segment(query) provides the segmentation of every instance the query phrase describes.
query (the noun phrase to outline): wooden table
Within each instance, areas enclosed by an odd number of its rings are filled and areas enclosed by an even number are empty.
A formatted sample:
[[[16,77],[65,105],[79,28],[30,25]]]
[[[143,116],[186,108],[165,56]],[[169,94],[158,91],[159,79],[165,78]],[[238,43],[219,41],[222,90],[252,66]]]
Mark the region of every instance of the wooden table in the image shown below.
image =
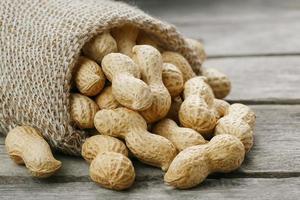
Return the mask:
[[[162,1],[157,0],[153,1],[135,1],[139,6],[148,12],[162,19],[175,24],[187,36],[203,40],[209,57],[204,65],[218,68],[230,76],[233,86],[231,94],[226,98],[231,102],[240,102],[250,105],[255,111],[257,115],[257,123],[255,133],[255,145],[240,169],[233,173],[212,175],[204,183],[193,189],[187,190],[175,190],[163,184],[163,173],[158,169],[135,162],[137,179],[132,189],[123,192],[119,192],[103,189],[90,181],[88,174],[88,166],[82,159],[56,155],[64,164],[60,172],[50,179],[42,180],[31,178],[25,168],[15,165],[6,155],[3,143],[4,139],[0,137],[0,199],[42,199],[46,200],[55,199],[184,199],[300,199],[300,1],[290,0],[264,0],[242,1],[234,0],[220,1],[172,0]]]

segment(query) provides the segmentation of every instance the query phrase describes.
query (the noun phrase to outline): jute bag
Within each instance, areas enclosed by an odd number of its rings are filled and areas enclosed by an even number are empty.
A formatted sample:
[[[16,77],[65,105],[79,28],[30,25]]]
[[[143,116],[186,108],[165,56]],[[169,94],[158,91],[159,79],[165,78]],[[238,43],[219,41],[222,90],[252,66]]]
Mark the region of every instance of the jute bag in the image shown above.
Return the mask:
[[[68,154],[80,155],[81,145],[85,138],[85,133],[74,128],[71,123],[69,112],[69,99],[71,84],[72,72],[77,59],[84,44],[96,35],[106,30],[126,24],[132,24],[156,36],[168,49],[182,53],[189,61],[196,73],[200,71],[201,62],[195,54],[187,45],[182,37],[173,26],[155,19],[136,8],[123,3],[104,0],[0,0],[0,7],[0,123],[0,132],[6,134],[12,128],[18,125],[30,125],[39,129],[52,148]]]

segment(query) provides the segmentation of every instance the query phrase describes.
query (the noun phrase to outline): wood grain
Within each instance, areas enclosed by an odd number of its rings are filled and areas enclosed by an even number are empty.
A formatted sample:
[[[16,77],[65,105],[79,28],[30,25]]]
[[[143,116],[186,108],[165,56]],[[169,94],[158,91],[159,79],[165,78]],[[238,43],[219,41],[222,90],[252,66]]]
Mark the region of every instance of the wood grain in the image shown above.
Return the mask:
[[[173,199],[177,200],[184,199],[205,199],[209,200],[222,199],[228,200],[237,199],[243,199],[247,200],[254,199],[266,200],[270,199],[275,200],[294,200],[299,198],[300,194],[300,177],[296,178],[271,179],[261,178],[254,178],[218,179],[207,179],[204,183],[197,187],[189,190],[175,190],[163,184],[162,180],[154,180],[150,181],[136,182],[130,190],[119,192],[104,189],[91,182],[56,183],[54,184],[50,182],[32,182],[29,184],[11,184],[1,185],[0,190],[0,195],[1,199],[10,200],[20,199],[35,200],[45,199],[49,200],[64,199],[80,200],[101,199],[119,200],[120,199]]]
[[[233,0],[219,1],[210,1],[206,0],[202,1],[192,0],[182,1],[178,0],[174,1],[173,0],[161,1],[156,0],[154,1],[136,1],[141,8],[165,21],[175,24],[182,33],[187,36],[203,40],[208,54],[208,56],[228,56],[270,54],[295,54],[300,55],[300,43],[299,36],[300,28],[299,24],[300,16],[300,1],[291,0],[283,1],[278,0],[272,1],[268,0],[240,1]],[[177,15],[180,10],[180,17]]]
[[[300,57],[292,56],[286,56],[284,57],[252,57],[230,58],[210,59],[204,63],[204,66],[217,68],[229,76],[232,82],[232,90],[230,94],[227,98],[228,100],[239,101],[281,101],[286,100],[286,102],[292,101],[300,103]]]

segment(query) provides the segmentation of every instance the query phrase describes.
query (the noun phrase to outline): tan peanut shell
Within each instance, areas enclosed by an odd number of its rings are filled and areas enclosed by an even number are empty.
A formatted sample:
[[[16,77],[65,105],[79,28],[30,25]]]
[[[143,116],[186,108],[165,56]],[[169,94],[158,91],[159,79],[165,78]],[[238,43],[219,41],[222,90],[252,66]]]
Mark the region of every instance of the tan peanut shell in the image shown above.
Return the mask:
[[[204,48],[203,44],[199,41],[194,39],[188,38],[185,39],[189,46],[195,51],[197,55],[203,63],[206,60],[207,56],[205,51]]]
[[[216,69],[212,68],[203,68],[202,71],[202,75],[206,77],[208,81],[208,83],[211,87],[213,91],[216,98],[220,99],[224,98],[230,93],[231,87],[231,83],[228,77],[229,76],[227,76]]]
[[[212,107],[214,103],[214,96],[213,92],[211,88],[207,83],[207,79],[205,77],[201,76],[197,76],[187,81],[184,86],[184,94],[183,92],[184,99],[188,98],[189,96],[196,95],[202,97],[205,101],[209,107]]]
[[[125,26],[118,28],[113,29],[112,34],[115,39],[117,43],[118,49],[119,52],[126,55],[130,57],[132,57],[132,49],[136,44],[137,37],[139,32],[139,30],[137,27],[130,25],[125,25]]]
[[[100,109],[112,109],[116,108],[120,106],[119,102],[116,100],[112,93],[112,88],[113,87],[109,86],[105,88],[104,88],[102,92],[95,98],[95,102],[96,102]]]
[[[171,141],[177,149],[178,151],[182,151],[184,149],[188,147],[206,143],[206,141],[199,133],[192,129],[188,128],[179,127],[173,120],[169,119],[163,119],[155,125],[153,129],[152,128],[153,133],[155,133],[164,137]]]
[[[178,117],[179,113],[180,107],[182,103],[182,100],[180,96],[173,98],[171,104],[170,109],[166,117],[171,119],[175,121],[176,123],[180,123],[179,120],[179,115]]]
[[[137,45],[133,47],[133,59],[137,64],[140,67],[142,80],[148,84],[150,88],[153,97],[153,101],[151,106],[147,109],[140,112],[145,119],[147,123],[152,123],[161,119],[165,117],[170,109],[171,101],[171,97],[167,89],[163,83],[162,78],[162,68],[163,64],[162,59],[160,52],[153,47],[148,45]]]
[[[162,79],[165,86],[168,90],[172,98],[180,95],[183,90],[184,80],[183,81],[183,76],[181,72],[175,65],[168,63],[163,63],[162,68]]]
[[[108,80],[112,82],[112,91],[113,95],[120,104],[129,108],[135,110],[139,111],[148,109],[152,105],[153,99],[150,88],[146,83],[139,79],[141,75],[139,67],[135,64],[131,58],[123,54],[117,53],[112,53],[105,56],[102,61],[102,67],[105,74]]]
[[[110,53],[117,52],[117,44],[115,40],[108,31],[103,33],[93,38],[92,40],[85,44],[82,50],[84,55],[89,58],[95,61],[99,64],[100,64],[104,56]]]
[[[95,135],[86,139],[82,146],[82,151],[81,153],[83,157],[87,162],[91,162],[97,155],[106,152],[114,152],[122,154],[127,157],[128,157],[128,152],[127,148],[123,142],[113,137],[105,135]]]
[[[76,68],[76,72],[74,78],[77,89],[83,94],[87,96],[94,96],[98,94],[103,89],[105,82],[105,76],[100,67],[97,63],[92,60],[89,59],[82,56],[78,58],[78,60]]]
[[[189,63],[181,54],[174,52],[168,51],[166,51],[162,53],[163,62],[168,63],[170,63],[176,66],[182,73],[184,81],[185,82],[193,77],[197,76],[196,75]]]
[[[216,124],[217,118],[216,114],[213,108],[213,103],[214,97],[212,92],[210,88],[202,77],[194,77],[186,82],[184,88],[184,100],[180,107],[179,114],[179,118],[180,122],[184,127],[191,128],[195,130],[200,133],[205,138],[209,138],[212,136],[213,130]]]
[[[13,161],[18,164],[24,164],[28,169],[32,175],[32,176],[40,178],[45,178],[50,176],[60,169],[62,163],[54,158],[49,145],[43,138],[40,132],[34,128],[29,126],[18,126],[10,131],[7,135],[5,141],[5,146],[8,154]]]
[[[213,105],[217,118],[218,119],[219,119],[227,114],[229,109],[230,105],[229,103],[223,100],[219,99],[214,99]]]
[[[161,167],[164,171],[168,169],[169,165],[177,153],[176,149],[172,143],[164,137],[151,133],[147,131],[147,123],[140,114],[134,111],[130,110],[126,108],[117,108],[113,110],[109,110],[105,109],[101,110],[96,114],[94,122],[96,129],[100,132],[105,135],[109,135],[115,137],[124,138],[127,146],[132,153],[141,161],[152,166]]]
[[[246,153],[250,151],[250,150],[253,145],[253,132],[249,124],[241,119],[234,117],[230,115],[226,115],[226,116],[219,119],[215,128],[215,135],[226,134],[234,135],[235,136],[240,139],[243,144],[245,148]]]
[[[240,167],[244,159],[245,152],[244,147],[240,140],[234,136],[225,134],[213,137],[209,143],[202,145],[193,146],[185,149],[178,154],[172,162],[169,168],[164,177],[165,183],[174,187],[182,189],[185,189],[193,187],[199,184],[205,180],[208,175],[212,173],[217,172],[227,173],[235,170]]]
[[[95,182],[99,184],[103,187],[110,189],[119,190],[123,190],[128,188],[134,183],[135,177],[135,173],[134,168],[131,161],[127,157],[122,154],[113,152],[105,152],[97,155],[95,159],[91,163],[89,170],[90,178]]]
[[[83,95],[75,93],[72,93],[70,97],[70,114],[72,122],[75,123],[76,127],[82,129],[87,129],[94,128],[93,120],[96,113],[99,109],[98,105],[91,99]]]
[[[255,125],[256,118],[255,114],[250,107],[247,106],[239,103],[235,103],[230,106],[228,110],[228,115],[236,117],[241,119],[248,123],[252,129]]]

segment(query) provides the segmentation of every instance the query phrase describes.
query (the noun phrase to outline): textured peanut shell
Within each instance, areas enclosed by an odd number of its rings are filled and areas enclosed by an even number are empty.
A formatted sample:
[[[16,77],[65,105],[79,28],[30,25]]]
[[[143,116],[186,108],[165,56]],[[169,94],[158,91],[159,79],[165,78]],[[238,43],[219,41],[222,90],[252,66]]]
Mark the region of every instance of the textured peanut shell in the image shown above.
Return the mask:
[[[203,68],[202,71],[202,75],[208,78],[208,83],[211,87],[214,93],[215,97],[220,99],[224,98],[230,93],[231,87],[231,83],[228,77],[229,76],[227,76],[216,69],[212,68]]]
[[[184,80],[183,81],[183,76],[180,70],[174,65],[170,63],[163,63],[162,68],[162,79],[165,86],[168,90],[172,98],[180,95],[183,90]]]
[[[81,154],[86,161],[90,163],[98,154],[101,154],[105,152],[114,152],[122,154],[127,157],[128,157],[128,152],[127,148],[123,142],[113,137],[105,135],[96,135],[86,139],[82,146],[82,149]]]
[[[117,108],[113,110],[106,110],[106,109],[98,111],[95,117],[95,126],[98,131],[105,135],[111,135],[109,136],[124,138],[127,146],[132,153],[141,161],[145,163],[153,166],[160,167],[164,170],[168,169],[169,165],[178,152],[172,143],[164,137],[151,133],[147,131],[147,123],[140,114],[134,111],[130,110],[126,108]]]
[[[188,98],[189,96],[196,95],[201,97],[204,98],[205,101],[209,107],[212,107],[214,103],[214,96],[213,92],[211,88],[207,83],[207,79],[205,77],[201,76],[197,76],[187,81],[184,86],[184,99]]]
[[[217,118],[218,119],[219,119],[227,114],[228,114],[228,112],[230,105],[229,103],[223,100],[219,99],[214,99],[213,107],[215,111]]]
[[[195,77],[187,81],[184,86],[184,100],[180,107],[179,114],[179,118],[180,122],[184,127],[191,128],[201,133],[203,137],[208,138],[212,137],[213,130],[216,124],[217,118],[216,114],[213,108],[214,96],[211,89],[207,83],[205,82],[205,78],[198,76],[200,77]]]
[[[152,105],[153,99],[150,88],[146,83],[139,79],[140,77],[140,71],[139,67],[135,64],[131,58],[123,54],[117,53],[112,53],[105,56],[102,61],[102,67],[105,74],[108,80],[112,81],[112,92],[117,101],[124,106],[137,111],[144,110],[148,108]]]
[[[207,56],[205,51],[204,48],[203,44],[201,42],[194,39],[188,38],[185,39],[188,44],[190,47],[191,48],[195,51],[197,55],[201,60],[203,63],[206,60]]]
[[[147,109],[140,112],[147,122],[148,123],[152,123],[161,119],[165,117],[170,109],[171,101],[171,97],[167,89],[163,83],[162,78],[162,68],[163,64],[162,59],[160,52],[153,47],[148,45],[137,45],[133,47],[133,59],[139,67],[141,71],[142,80],[146,82],[149,86],[153,97],[153,101],[151,106]]]
[[[74,76],[75,83],[77,88],[80,92],[81,93],[87,96],[94,96],[98,94],[103,89],[105,82],[106,79],[104,74],[102,70],[98,64],[92,60],[89,59],[82,56],[78,58],[76,69],[77,70]]]
[[[98,105],[91,99],[85,96],[80,94],[75,93],[70,95],[70,105],[71,103],[70,110],[70,114],[72,122],[74,123],[77,128],[83,129],[87,129],[94,128],[94,125],[93,120],[96,113],[99,109]]]
[[[40,178],[45,178],[50,176],[60,169],[61,165],[61,162],[55,159],[47,142],[43,139],[42,135],[39,131],[32,127],[28,126],[18,126],[10,131],[7,135],[5,141],[5,146],[8,154],[13,161],[18,164],[24,164],[28,169],[32,175],[32,176]]]
[[[235,103],[230,106],[228,110],[228,115],[236,117],[241,119],[248,123],[252,129],[255,126],[256,116],[252,109],[248,106],[239,103]]]
[[[181,54],[174,52],[168,51],[166,51],[162,53],[163,62],[168,63],[170,63],[174,65],[181,71],[183,76],[184,82],[190,79],[191,78],[196,76],[196,75],[192,68],[188,62]]]
[[[220,172],[227,173],[235,170],[240,167],[244,159],[245,152],[244,147],[240,140],[234,136],[225,134],[216,136],[208,143],[203,145],[199,145],[187,148],[178,154],[173,161],[164,177],[165,183],[174,187],[182,189],[185,189],[193,187],[199,184],[204,181],[209,174],[216,172]]]
[[[93,38],[92,40],[85,44],[82,50],[84,55],[89,58],[95,61],[100,64],[104,56],[108,54],[113,52],[117,52],[117,44],[115,40],[108,31],[103,33]]]
[[[104,88],[102,92],[95,98],[95,102],[96,102],[100,109],[112,109],[116,108],[120,106],[119,102],[116,100],[112,93],[112,88],[113,87],[109,86],[105,88]]]
[[[253,145],[253,132],[251,128],[248,124],[248,123],[244,121],[241,119],[228,115],[226,116],[219,119],[215,128],[215,135],[226,134],[234,135],[235,136],[240,139],[243,144],[245,148],[245,152],[248,153]]]
[[[193,95],[185,99],[181,105],[179,112],[179,118],[180,122],[184,127],[191,128],[195,130],[200,133],[204,138],[209,139],[213,134],[213,130],[216,124],[217,120],[214,110],[208,109],[208,107],[204,99],[198,96],[194,95]]]
[[[101,154],[98,154],[94,160],[92,161],[89,169],[89,173],[92,180],[97,183],[101,186],[110,189],[119,190],[123,190],[128,188],[134,183],[135,177],[135,173],[134,168],[131,161],[127,157],[122,154],[113,152],[105,152]]]
[[[113,29],[112,34],[115,39],[117,43],[118,48],[118,52],[119,52],[126,55],[130,57],[132,57],[132,49],[136,44],[137,37],[139,32],[139,30],[138,28],[131,25],[125,25],[124,27],[118,28]]]
[[[173,98],[171,104],[169,111],[166,117],[171,119],[175,121],[177,123],[179,123],[179,110],[182,103],[183,102],[180,96]]]
[[[192,129],[188,128],[179,127],[173,120],[169,119],[163,119],[155,125],[153,129],[152,128],[153,133],[155,133],[164,137],[171,141],[177,149],[178,151],[182,151],[184,149],[188,147],[206,143],[206,141],[199,133]]]

